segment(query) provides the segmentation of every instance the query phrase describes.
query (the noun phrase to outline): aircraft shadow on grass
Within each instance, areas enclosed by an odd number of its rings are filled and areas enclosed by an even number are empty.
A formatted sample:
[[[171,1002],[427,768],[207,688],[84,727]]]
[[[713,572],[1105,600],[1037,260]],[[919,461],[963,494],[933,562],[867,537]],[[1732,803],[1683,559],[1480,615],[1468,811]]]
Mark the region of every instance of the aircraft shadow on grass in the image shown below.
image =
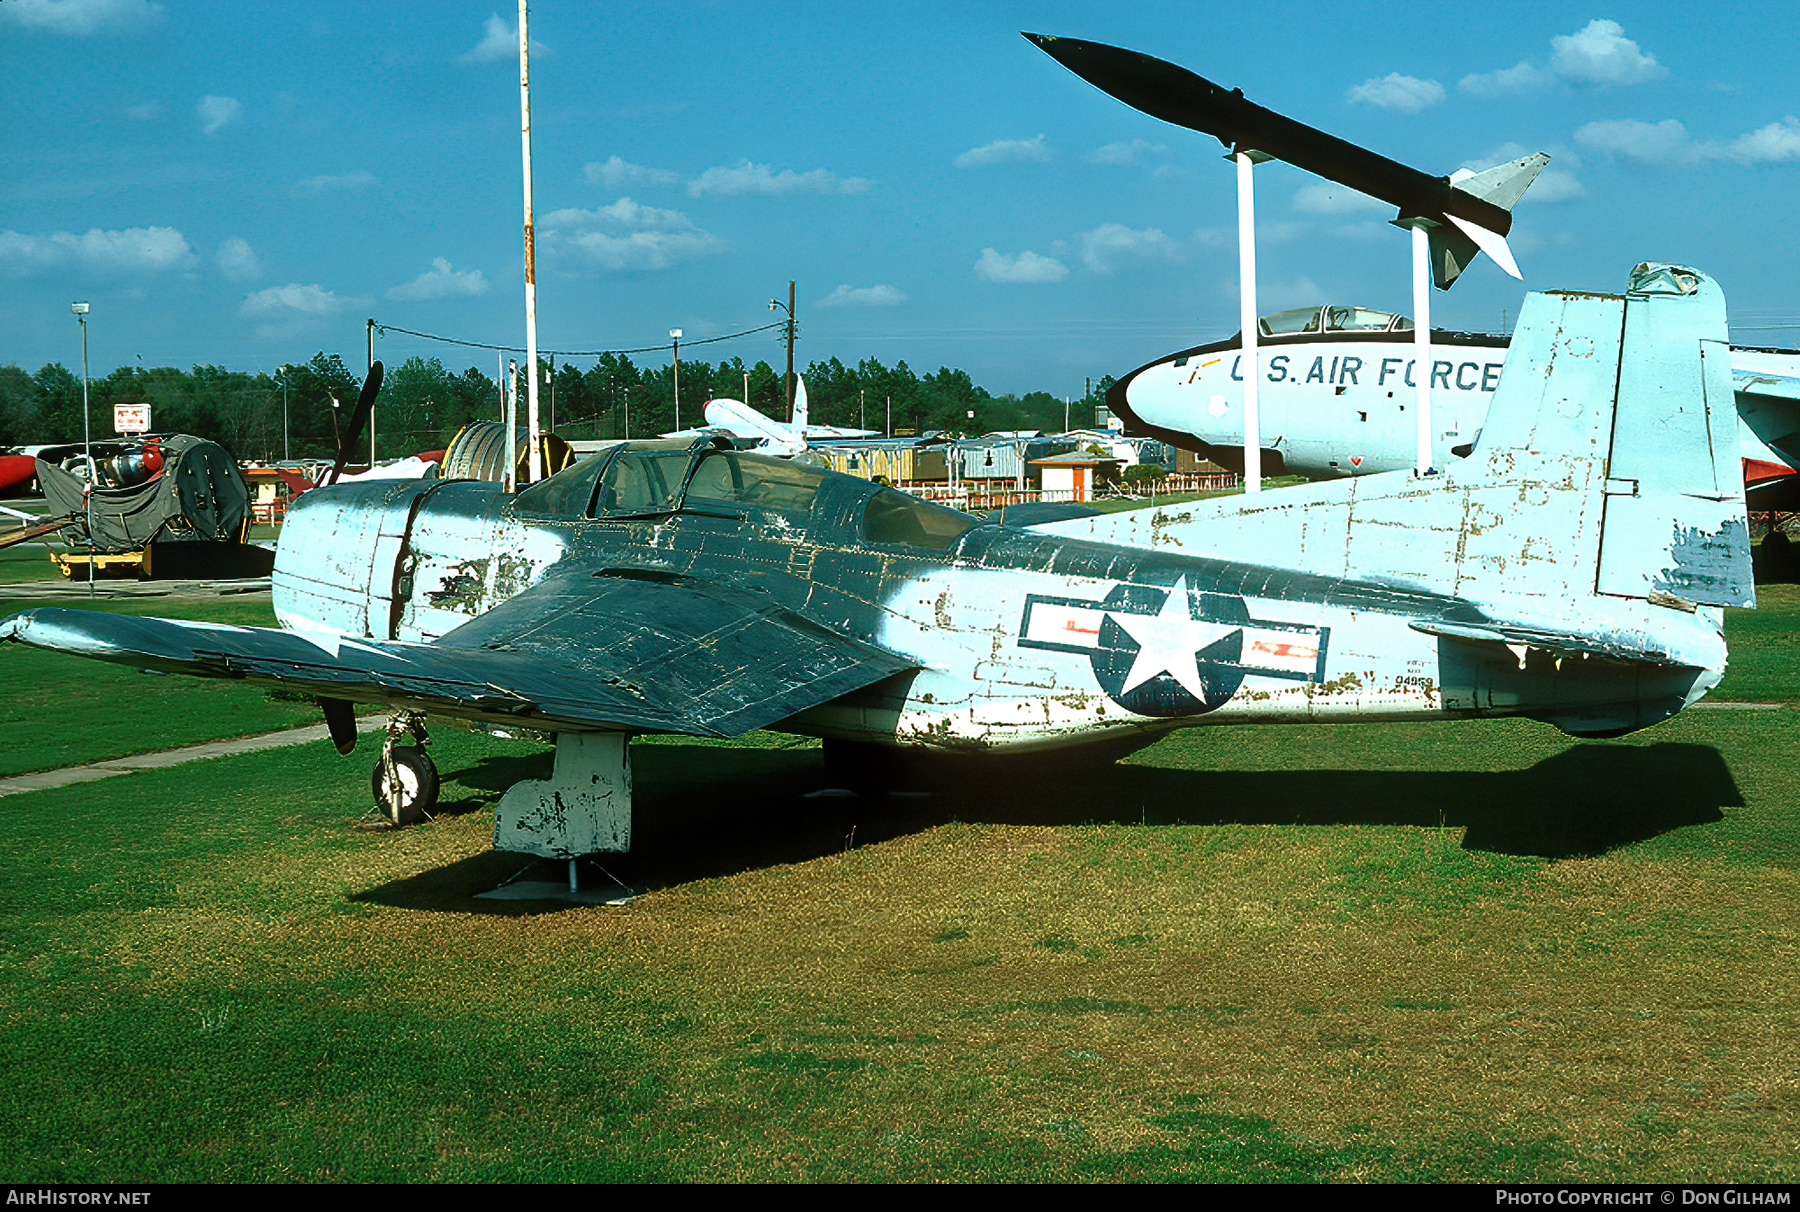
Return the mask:
[[[681,744],[643,747],[634,755],[637,811],[631,852],[606,858],[606,870],[637,888],[664,887],[823,857],[956,821],[1003,824],[1406,826],[1462,828],[1464,849],[1553,858],[1593,855],[1684,827],[1720,821],[1723,809],[1745,803],[1721,755],[1709,745],[1665,743],[1652,745],[1579,744],[1524,770],[1354,771],[1337,770],[1209,771],[1121,763],[1071,773],[1066,764],[995,763],[949,767],[949,784],[931,795],[836,794],[817,749],[749,750]],[[473,901],[469,898],[517,873],[522,856],[491,851],[361,893],[357,900],[415,909],[510,914],[542,913],[549,902]],[[490,757],[453,778],[471,795],[439,806],[453,813],[485,807],[487,793],[539,773],[550,756]],[[528,877],[560,881],[566,868],[559,862],[525,860],[542,866]],[[588,871],[583,882],[603,882],[598,871]]]

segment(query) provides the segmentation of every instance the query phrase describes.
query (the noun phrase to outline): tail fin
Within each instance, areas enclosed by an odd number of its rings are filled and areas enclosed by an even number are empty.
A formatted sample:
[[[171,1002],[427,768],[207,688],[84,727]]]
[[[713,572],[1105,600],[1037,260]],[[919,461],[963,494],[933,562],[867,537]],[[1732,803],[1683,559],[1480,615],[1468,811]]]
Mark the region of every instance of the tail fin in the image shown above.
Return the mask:
[[[1479,252],[1487,252],[1511,277],[1522,278],[1504,235],[1452,215],[1444,215],[1450,225],[1427,228],[1434,281],[1440,289],[1447,289]],[[1477,172],[1462,168],[1450,176],[1452,187],[1510,211],[1551,158],[1542,152]]]
[[[1464,598],[1516,622],[1565,620],[1598,597],[1625,608],[1646,603],[1681,608],[1754,605],[1723,296],[1715,283],[1690,269],[1648,263],[1634,269],[1624,295],[1558,292],[1528,295],[1476,450],[1441,477],[1398,472],[1047,525],[1050,531],[1337,577],[1383,582]]]
[[[791,424],[803,435],[808,424],[809,412],[809,405],[807,391],[803,376],[796,376],[796,391],[792,411]]]

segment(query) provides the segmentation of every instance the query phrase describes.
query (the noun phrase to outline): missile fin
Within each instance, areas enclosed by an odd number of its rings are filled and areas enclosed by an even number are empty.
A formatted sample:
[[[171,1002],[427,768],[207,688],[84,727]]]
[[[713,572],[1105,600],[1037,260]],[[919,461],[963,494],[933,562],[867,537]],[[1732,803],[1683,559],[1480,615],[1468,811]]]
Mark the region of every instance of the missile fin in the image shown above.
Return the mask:
[[[1505,237],[1453,215],[1445,215],[1447,219],[1482,251],[1487,253],[1505,271],[1516,279],[1522,279],[1522,275],[1511,253]]]
[[[1541,152],[1477,172],[1461,169],[1450,177],[1452,187],[1510,211],[1552,157]]]
[[[1434,283],[1439,289],[1448,290],[1479,253],[1480,245],[1463,232],[1462,224],[1454,226],[1432,225],[1426,227]]]

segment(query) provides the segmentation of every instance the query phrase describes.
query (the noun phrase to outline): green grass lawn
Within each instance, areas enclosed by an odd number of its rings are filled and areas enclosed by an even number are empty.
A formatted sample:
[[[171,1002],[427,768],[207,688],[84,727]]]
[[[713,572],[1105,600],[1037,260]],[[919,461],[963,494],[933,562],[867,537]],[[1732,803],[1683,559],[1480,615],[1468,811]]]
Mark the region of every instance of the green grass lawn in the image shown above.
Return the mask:
[[[435,746],[448,777],[441,819],[403,832],[360,831],[370,749],[346,761],[322,743],[0,800],[11,844],[0,855],[0,1174],[5,1181],[698,1180],[1792,1181],[1800,1103],[1792,1040],[1800,1027],[1796,712],[1693,712],[1630,741],[1579,744],[1533,723],[1191,730],[1116,768],[1046,786],[977,786],[933,803],[804,799],[821,771],[815,748],[765,734],[742,746],[639,742],[636,847],[610,867],[651,891],[624,909],[472,901],[524,861],[488,850],[491,800],[515,778],[543,772],[547,753],[444,729]]]
[[[130,667],[44,651],[16,643],[0,644],[0,681],[7,689],[0,701],[0,777],[262,732],[319,721],[319,711],[309,703],[273,699],[265,689],[235,681],[146,674]],[[69,606],[113,612],[202,619],[246,625],[275,626],[268,594],[230,596],[204,600],[136,599],[0,600],[0,614],[40,606]]]

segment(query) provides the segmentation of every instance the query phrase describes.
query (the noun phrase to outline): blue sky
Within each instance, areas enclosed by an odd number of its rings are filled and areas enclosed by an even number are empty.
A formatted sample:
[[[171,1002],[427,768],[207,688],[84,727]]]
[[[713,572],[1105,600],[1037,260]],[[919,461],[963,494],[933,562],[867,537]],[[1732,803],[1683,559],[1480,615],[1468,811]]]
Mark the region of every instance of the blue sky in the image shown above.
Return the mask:
[[[542,3],[530,14],[541,347],[584,350],[658,345],[678,326],[688,342],[769,322],[768,301],[798,280],[800,358],[960,366],[993,391],[1076,393],[1095,379],[1237,328],[1234,177],[1215,139],[1159,123],[1088,87],[1018,36],[1021,29],[1106,41],[1169,59],[1281,112],[1435,174],[1545,149],[1552,165],[1518,207],[1513,242],[1524,284],[1482,259],[1432,309],[1438,326],[1496,329],[1529,288],[1617,289],[1637,260],[1680,260],[1721,280],[1738,343],[1800,345],[1799,94],[1792,77],[1800,14],[1794,5],[1430,5],[993,4]],[[524,343],[515,9],[484,3],[308,3],[284,8],[170,0],[1,0],[0,363],[79,365],[80,342],[69,301],[89,299],[94,371],[132,363],[267,370],[325,349],[360,364],[364,319],[478,341]],[[1275,163],[1257,169],[1261,310],[1325,301],[1410,310],[1408,242],[1385,208]],[[417,353],[494,372],[494,356],[389,334],[376,349],[391,364]],[[705,357],[779,360],[771,334],[702,347]]]

